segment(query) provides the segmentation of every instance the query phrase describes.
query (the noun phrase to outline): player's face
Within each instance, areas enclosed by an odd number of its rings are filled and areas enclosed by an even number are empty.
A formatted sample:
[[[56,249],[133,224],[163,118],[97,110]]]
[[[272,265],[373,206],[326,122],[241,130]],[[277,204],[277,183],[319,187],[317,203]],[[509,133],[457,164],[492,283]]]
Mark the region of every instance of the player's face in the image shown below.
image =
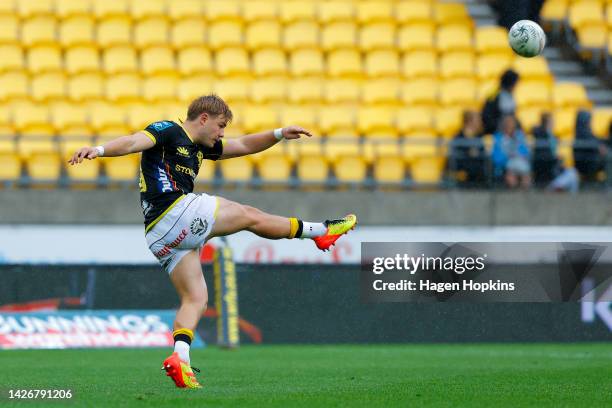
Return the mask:
[[[224,135],[224,130],[227,125],[227,119],[222,115],[218,115],[215,117],[206,114],[202,114],[200,122],[201,126],[201,136],[203,144],[209,147],[213,147],[215,143],[221,139]]]

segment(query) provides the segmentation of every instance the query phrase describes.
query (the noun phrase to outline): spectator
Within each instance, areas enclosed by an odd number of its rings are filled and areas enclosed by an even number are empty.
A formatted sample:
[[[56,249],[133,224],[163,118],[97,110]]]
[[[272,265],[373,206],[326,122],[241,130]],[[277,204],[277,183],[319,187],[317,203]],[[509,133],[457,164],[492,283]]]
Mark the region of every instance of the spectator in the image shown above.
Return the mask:
[[[598,139],[593,133],[591,129],[591,113],[587,111],[581,111],[577,113],[575,128],[575,140],[573,148],[575,166],[581,176],[592,181],[600,171],[604,170],[607,153],[607,148],[604,142]]]
[[[463,115],[463,124],[462,128],[451,143],[451,161],[454,171],[465,173],[465,180],[461,180],[468,184],[482,184],[485,180],[485,165],[486,157],[484,144],[482,140],[482,124],[480,116],[477,112],[471,111],[465,111]]]
[[[560,161],[557,154],[557,139],[553,133],[553,120],[550,113],[544,112],[541,116],[540,125],[533,128],[533,134],[535,138],[535,144],[533,152],[533,163],[534,181],[537,183],[548,183],[554,179],[560,172]]]
[[[501,118],[506,115],[514,115],[516,110],[516,103],[513,96],[513,92],[519,80],[519,76],[514,70],[507,70],[501,75],[499,91],[487,99],[482,110],[482,121],[484,125],[484,134],[490,134],[496,132],[500,125]]]
[[[531,181],[530,153],[523,132],[518,129],[516,118],[511,115],[507,115],[502,118],[501,129],[494,134],[494,140],[492,156],[494,167],[494,173],[497,178],[503,177],[507,186],[511,188],[520,187],[525,188],[529,188]]]

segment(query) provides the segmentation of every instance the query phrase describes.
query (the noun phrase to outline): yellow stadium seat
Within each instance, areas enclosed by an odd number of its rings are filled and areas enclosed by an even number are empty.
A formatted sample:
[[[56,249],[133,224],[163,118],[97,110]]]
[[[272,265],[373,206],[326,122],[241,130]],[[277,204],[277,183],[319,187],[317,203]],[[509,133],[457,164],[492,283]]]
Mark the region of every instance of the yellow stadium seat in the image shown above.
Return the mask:
[[[153,47],[145,49],[141,53],[141,72],[145,75],[150,75],[171,74],[175,72],[175,61],[172,49],[164,46],[157,47]]]
[[[427,138],[435,136],[434,123],[433,118],[434,116],[431,108],[421,107],[411,107],[409,108],[402,108],[397,113],[397,117],[396,124],[398,131],[402,136],[406,137]]]
[[[445,157],[418,157],[411,163],[410,170],[411,179],[414,183],[423,185],[438,184],[441,182],[445,165]]]
[[[100,70],[99,58],[97,49],[92,46],[78,46],[66,50],[65,55],[65,67],[66,73],[71,74],[69,75],[91,72],[96,72]]]
[[[217,74],[222,76],[241,75],[250,75],[250,70],[249,57],[247,51],[243,48],[225,48],[217,51],[215,57]]]
[[[52,100],[64,99],[66,96],[66,78],[64,74],[55,72],[57,73],[51,73],[41,74],[33,77],[31,81],[31,95],[32,99],[38,102],[48,102]]]
[[[393,2],[384,2],[369,0],[356,3],[356,13],[357,21],[361,24],[366,24],[382,22],[384,23],[389,22],[394,22],[393,6]]]
[[[568,107],[590,109],[591,107],[591,103],[588,98],[586,91],[583,85],[579,83],[565,82],[562,83],[556,82],[552,90],[552,101],[556,108]]]
[[[505,71],[511,67],[513,58],[507,54],[486,54],[479,57],[476,61],[476,74],[480,80],[495,79],[497,80],[503,73]]]
[[[361,94],[361,90],[360,81],[353,79],[343,77],[335,79],[329,79],[323,82],[324,90],[324,101],[329,104],[344,103],[354,103],[358,102]]]
[[[100,174],[101,162],[100,160],[86,160],[77,165],[65,164],[66,173],[72,185],[77,184],[87,184],[96,185]],[[63,163],[66,163],[71,156],[62,156]],[[84,144],[80,147],[86,146]]]
[[[475,74],[475,61],[472,53],[448,53],[442,56],[440,60],[440,74],[443,79],[456,78],[473,78]]]
[[[563,139],[570,139],[574,138],[575,124],[576,120],[577,110],[573,108],[565,108],[561,109],[556,109],[553,113],[554,120],[553,121],[553,132],[558,138]]]
[[[317,110],[315,106],[311,105],[287,105],[282,108],[280,116],[280,123],[285,126],[292,125],[298,125],[304,127],[316,136],[318,136],[319,131]]]
[[[250,105],[245,108],[244,115],[244,128],[247,133],[255,133],[276,128],[278,124],[278,112],[270,106],[256,105]]]
[[[549,0],[544,2],[541,12],[541,16],[542,20],[550,22],[557,22],[565,20],[567,16],[567,13],[569,0]]]
[[[365,72],[370,78],[377,77],[392,77],[397,78],[400,72],[399,65],[399,55],[393,50],[379,50],[368,52],[365,57]]]
[[[56,45],[56,28],[57,30],[56,20],[52,17],[44,16],[32,18],[23,22],[21,26],[21,42],[25,47],[29,47],[47,45]]]
[[[227,182],[235,182],[242,183],[249,182],[253,175],[254,165],[251,158],[247,157],[236,160],[223,160],[219,162],[224,181]]]
[[[27,173],[30,178],[32,183],[56,183],[61,173],[61,167],[62,165],[60,157],[58,153],[33,153],[29,159],[25,161]]]
[[[266,20],[278,20],[278,5],[276,2],[262,1],[252,0],[254,1],[243,2],[242,7],[242,15],[246,22],[250,22]]]
[[[253,60],[253,73],[257,76],[284,76],[287,72],[286,60],[283,52],[279,49],[265,49],[254,52],[252,56]]]
[[[444,3],[438,2],[433,5],[433,10],[434,18],[438,25],[457,24],[464,24],[469,25],[473,24],[465,4],[460,2],[454,3]]]
[[[75,102],[88,101],[101,99],[103,95],[103,80],[101,75],[96,73],[89,73],[87,74],[75,75],[70,78],[68,84],[68,95],[71,100]]]
[[[297,1],[284,2],[280,2],[279,6],[280,8],[279,12],[281,21],[286,24],[290,24],[299,21],[315,21],[317,18],[317,14],[316,3],[309,0],[302,1],[296,0]]]
[[[29,159],[33,154],[44,153],[57,153],[57,143],[51,138],[22,137],[18,139],[17,147],[19,156],[23,159]]]
[[[367,138],[395,138],[398,136],[398,132],[395,122],[395,110],[382,106],[364,106],[359,109],[357,116],[357,129],[360,134]]]
[[[125,122],[126,114],[125,109],[114,104],[108,103],[96,103],[88,107],[90,112],[89,116],[91,125],[98,135],[105,136],[120,136],[128,133],[127,127]]]
[[[567,17],[571,27],[575,29],[585,25],[604,23],[604,11],[601,3],[597,1],[581,1],[570,4]]]
[[[435,114],[435,127],[438,134],[443,137],[449,138],[454,136],[458,132],[461,127],[461,124],[463,108],[457,107],[445,107],[443,108],[439,108]]]
[[[510,55],[512,51],[508,44],[508,34],[506,29],[498,26],[486,26],[484,27],[479,27],[475,33],[475,41],[476,51],[481,54],[490,53],[502,54],[505,53]]]
[[[605,23],[601,22],[602,23],[592,23],[577,28],[576,32],[581,49],[595,49],[597,50],[606,48],[607,44],[607,39],[608,29]]]
[[[250,81],[240,77],[228,78],[217,80],[214,84],[215,93],[222,97],[226,102],[231,104],[245,102],[248,100],[248,92],[250,88]]]
[[[345,138],[356,137],[358,136],[355,126],[355,112],[354,108],[340,105],[327,105],[322,107],[319,113],[319,123],[322,134],[331,137],[341,137]]]
[[[136,132],[145,128],[150,124],[163,118],[174,120],[171,116],[166,117],[165,110],[165,106],[160,104],[138,103],[131,106],[127,113],[127,123],[132,132]]]
[[[202,75],[200,76],[196,76],[190,77],[186,79],[181,80],[178,86],[178,96],[181,101],[186,102],[190,102],[199,96],[212,93],[213,87],[213,82],[209,75]]]
[[[178,51],[178,70],[181,75],[189,76],[213,73],[212,58],[210,50],[201,46],[192,46],[194,47],[183,48]]]
[[[226,0],[222,1],[214,0],[207,0],[205,8],[205,14],[208,21],[221,21],[240,22],[244,20],[240,12],[241,2],[234,0]]]
[[[67,48],[82,45],[92,45],[94,42],[94,21],[92,18],[84,16],[80,16],[76,17],[73,17],[62,22],[59,27],[59,35],[60,43],[63,47]]]
[[[438,28],[436,42],[438,51],[443,52],[455,52],[460,51],[473,52],[472,37],[471,29],[466,26],[451,25],[449,26],[443,26]]]
[[[539,56],[538,57],[528,58],[516,58],[513,65],[513,69],[520,75],[522,81],[540,80],[543,81],[552,82],[551,76],[547,61],[545,57]]]
[[[322,83],[319,79],[302,78],[290,80],[288,86],[288,101],[292,103],[296,103],[300,104],[305,103],[319,103],[323,98],[323,88]]]
[[[289,182],[291,176],[292,164],[288,157],[282,152],[274,151],[267,152],[258,163],[259,174],[263,181],[267,183],[285,183]]]
[[[338,50],[329,53],[327,71],[329,76],[334,77],[361,77],[363,72],[361,58],[361,56],[357,50]]]
[[[0,15],[0,44],[16,44],[20,41],[19,37],[19,33],[20,23],[18,17],[11,15]]]
[[[333,167],[336,178],[340,183],[362,183],[365,181],[367,174],[367,165],[364,159],[359,154],[349,154],[338,157],[338,159],[333,162]]]
[[[102,65],[104,72],[110,75],[124,73],[134,73],[140,70],[139,69],[135,49],[129,46],[115,46],[117,47],[106,48],[103,52]]]
[[[376,157],[373,167],[373,175],[376,182],[382,185],[391,184],[399,184],[403,182],[405,178],[405,169],[404,162],[398,154],[390,155]]]
[[[204,13],[203,2],[199,0],[174,0],[167,3],[168,9],[167,14],[171,19],[175,21],[179,21],[185,19],[190,19],[205,15]]]
[[[28,1],[17,1],[16,3],[18,12],[21,18],[24,19],[42,15],[45,16],[52,15],[54,7],[53,0],[30,0]]]
[[[8,153],[0,152],[0,161],[4,164],[0,168],[0,180],[5,181],[16,181],[20,178],[21,174],[21,162],[20,157],[13,153]]]
[[[153,102],[167,101],[169,102],[174,101],[177,97],[178,81],[175,75],[162,75],[164,76],[157,75],[157,76],[146,78],[143,82],[143,96],[145,100]]]
[[[285,144],[285,150],[286,154],[291,160],[295,162],[301,157],[315,157],[324,158],[323,145],[320,141],[315,139],[309,138],[302,138],[302,139],[294,141],[294,143]]]
[[[286,99],[287,87],[286,81],[275,78],[270,78],[268,79],[259,79],[252,82],[250,90],[250,101],[257,103],[281,103]]]
[[[62,70],[62,59],[60,49],[54,46],[38,46],[27,49],[27,63],[28,69],[31,73],[36,74],[46,72],[57,72]]]
[[[398,30],[398,46],[401,51],[413,51],[418,50],[429,51],[434,49],[435,27],[432,23],[420,23],[418,24],[414,24],[403,26]]]
[[[435,106],[437,105],[438,93],[438,85],[437,80],[429,78],[423,78],[403,82],[400,91],[402,101],[408,105]]]
[[[325,159],[319,156],[314,155],[312,156],[300,156],[296,164],[298,180],[305,185],[321,185],[327,182],[329,171],[329,165]]]
[[[290,72],[295,77],[318,76],[322,75],[324,72],[323,55],[320,50],[310,49],[305,50],[299,50],[293,51],[290,55]]]
[[[369,80],[364,82],[362,89],[362,101],[366,104],[384,104],[390,106],[399,104],[399,82],[394,79],[386,79]]]
[[[605,16],[606,23],[608,27],[612,28],[612,5],[609,1],[606,7]]]
[[[20,71],[24,69],[24,61],[22,48],[18,45],[12,44],[7,44],[5,45],[0,45],[0,54],[2,57],[0,60],[0,73],[8,71]]]
[[[92,130],[88,123],[87,109],[81,104],[76,104],[65,102],[59,102],[52,105],[50,109],[52,123],[56,133],[62,137],[75,137],[77,136],[84,137],[92,135]]]
[[[323,23],[327,24],[342,21],[354,21],[355,17],[354,2],[337,1],[331,0],[333,1],[322,2],[318,4],[319,19]]]
[[[15,15],[17,14],[17,10],[16,5],[14,1],[3,1],[5,2],[0,2],[0,15]]]
[[[170,37],[172,46],[179,51],[184,47],[201,46],[205,43],[206,31],[206,26],[202,18],[198,16],[196,17],[187,19],[183,19],[173,24],[172,23]]]
[[[610,124],[612,124],[612,108],[597,108],[592,110],[592,129],[594,134],[599,137],[605,139],[609,137],[610,128]]]
[[[288,25],[284,30],[283,37],[283,46],[290,51],[306,48],[311,48],[316,49],[319,45],[319,33],[320,29],[317,23],[312,21],[298,21]]]
[[[110,101],[120,103],[134,102],[138,101],[141,97],[142,90],[140,77],[136,74],[120,74],[108,77],[105,84],[105,95],[107,100]]]
[[[256,21],[258,22],[253,22],[248,25],[245,32],[245,46],[251,50],[258,50],[264,48],[276,48],[280,47],[281,27],[279,23],[275,21]]]
[[[7,72],[1,75],[0,76],[0,100],[4,101],[9,100],[27,99],[29,96],[29,79],[27,74],[22,71],[15,71],[11,72]]]
[[[13,122],[19,134],[27,136],[40,136],[49,137],[54,135],[54,129],[50,123],[49,110],[47,105],[43,104],[38,104],[30,102],[18,103],[13,108]]]
[[[395,12],[395,16],[398,22],[402,24],[426,23],[432,21],[432,10],[431,3],[426,1],[423,2],[409,1],[396,2]]]
[[[131,34],[132,28],[130,18],[120,16],[118,17],[109,18],[99,22],[97,26],[96,39],[98,44],[101,48],[105,48],[123,45],[126,46],[132,46],[132,38]],[[107,1],[105,2],[112,3]]]
[[[90,1],[74,0],[55,0],[55,15],[62,19],[66,19],[74,17],[84,17],[91,16],[92,10]]]
[[[402,59],[402,74],[405,78],[409,79],[425,77],[432,78],[437,78],[438,74],[438,59],[435,51],[414,51],[405,53]]]
[[[539,81],[519,81],[514,92],[515,100],[518,108],[533,106],[538,106],[542,108],[546,108],[550,107],[551,101],[551,90],[548,83]]]
[[[92,0],[93,9],[94,13],[99,20],[103,20],[107,18],[130,15],[129,10],[128,0],[115,0],[111,1],[105,0]]]
[[[137,180],[139,169],[139,155],[131,155],[116,157],[103,158],[102,161],[104,165],[105,173],[110,182],[119,183],[132,183]]]
[[[492,96],[499,88],[499,81],[496,77],[495,79],[479,80],[477,92],[477,100],[483,105],[486,99]]]
[[[400,153],[405,162],[409,164],[413,163],[417,158],[433,158],[439,156],[439,150],[435,139],[422,140],[414,139],[410,139],[404,141],[400,148]]]
[[[476,101],[477,85],[475,79],[469,78],[470,79],[463,78],[461,79],[450,79],[441,84],[440,91],[440,101],[442,105],[447,106],[458,106],[458,107],[478,109],[479,107]]]
[[[11,110],[9,105],[2,104],[0,106],[0,152],[14,152],[15,148],[12,135],[15,135],[15,130],[12,125],[11,114]],[[11,135],[7,138],[2,138],[1,136],[5,136],[7,135]]]
[[[355,23],[351,22],[336,22],[324,26],[321,33],[321,47],[326,51],[332,51],[340,49],[354,49],[357,45],[357,27]]]
[[[540,124],[541,115],[544,109],[537,107],[529,107],[525,108],[522,108],[517,111],[517,117],[522,127],[526,133],[532,132],[533,128]]]
[[[138,48],[145,48],[159,46],[165,46],[168,44],[169,22],[164,18],[159,17],[157,18],[150,18],[139,22],[134,25],[134,31],[133,44]]]
[[[386,22],[388,23],[374,23],[363,26],[359,33],[359,45],[362,51],[369,51],[383,49],[395,49],[395,24]]]
[[[131,0],[129,5],[130,11],[131,16],[135,19],[140,20],[153,17],[164,17],[167,13],[166,4],[166,0],[148,0],[144,1],[138,0]]]
[[[213,20],[209,27],[208,34],[208,45],[214,50],[221,50],[230,47],[240,47],[242,44],[243,28],[241,22],[229,21],[219,21]]]

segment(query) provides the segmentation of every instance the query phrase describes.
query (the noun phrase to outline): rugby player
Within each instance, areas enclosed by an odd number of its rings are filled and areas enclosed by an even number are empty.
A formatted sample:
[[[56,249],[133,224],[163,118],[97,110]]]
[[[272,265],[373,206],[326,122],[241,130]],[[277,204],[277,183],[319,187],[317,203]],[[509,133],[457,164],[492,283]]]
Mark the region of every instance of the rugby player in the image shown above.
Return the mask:
[[[140,193],[145,225],[145,238],[150,249],[168,274],[180,297],[180,305],[173,325],[174,351],[163,363],[163,368],[179,388],[201,388],[190,366],[189,348],[198,322],[206,308],[208,299],[207,287],[202,272],[199,253],[205,242],[212,237],[223,236],[246,230],[268,239],[310,238],[323,251],[327,250],[343,235],[356,226],[356,215],[350,214],[343,218],[321,222],[306,222],[299,219],[268,214],[258,209],[216,196],[193,193],[194,181],[204,160],[223,160],[261,152],[273,146],[283,139],[297,139],[303,136],[313,136],[306,130],[297,126],[290,126],[228,140],[224,139],[224,129],[234,117],[229,107],[218,95],[206,95],[196,99],[189,105],[185,122],[161,121],[151,124],[141,131],[114,139],[101,146],[84,147],[75,152],[68,162],[73,165],[102,156],[114,157],[141,152]]]

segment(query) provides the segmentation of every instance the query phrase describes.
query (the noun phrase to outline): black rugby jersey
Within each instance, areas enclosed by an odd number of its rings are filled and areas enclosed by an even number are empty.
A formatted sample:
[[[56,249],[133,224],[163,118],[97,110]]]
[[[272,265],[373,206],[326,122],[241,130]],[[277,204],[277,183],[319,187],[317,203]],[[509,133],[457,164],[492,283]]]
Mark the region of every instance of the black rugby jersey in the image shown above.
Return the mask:
[[[151,124],[145,128],[144,133],[155,142],[155,146],[142,152],[140,171],[140,188],[141,204],[145,219],[145,226],[147,231],[154,225],[165,211],[184,195],[193,191],[195,179],[199,171],[203,159],[216,160],[222,155],[223,145],[220,140],[211,148],[198,144],[193,143],[187,132],[181,125],[171,121],[160,121]]]

